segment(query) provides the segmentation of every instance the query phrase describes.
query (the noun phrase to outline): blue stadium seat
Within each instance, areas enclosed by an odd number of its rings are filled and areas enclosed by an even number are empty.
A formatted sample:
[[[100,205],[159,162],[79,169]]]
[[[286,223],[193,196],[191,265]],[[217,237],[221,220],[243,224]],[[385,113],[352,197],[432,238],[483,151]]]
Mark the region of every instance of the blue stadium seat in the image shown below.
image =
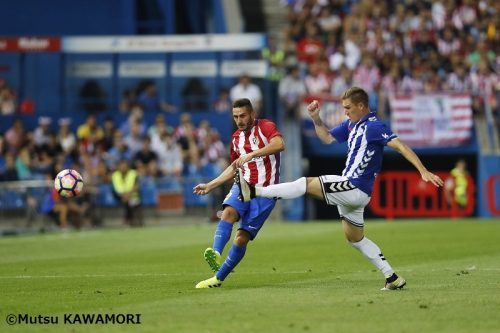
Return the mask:
[[[217,163],[209,162],[211,163],[208,163],[201,168],[200,173],[201,176],[207,178],[213,178],[219,175],[222,170],[221,169]]]
[[[114,207],[118,206],[118,202],[114,196],[112,186],[111,184],[101,184],[99,185],[98,186],[98,193],[96,197],[96,203],[98,206],[105,207]]]
[[[199,177],[185,177],[185,181],[183,185],[183,190],[184,204],[187,206],[202,206],[208,204],[210,195],[200,196],[193,193],[193,187],[203,180]]]
[[[141,202],[143,206],[156,206],[157,202],[157,198],[158,190],[156,185],[154,179],[149,177],[145,177],[140,180],[140,190]]]
[[[17,191],[6,189],[7,190],[2,190],[0,193],[0,208],[3,209],[18,209],[23,208],[27,205],[26,204],[25,196]]]
[[[178,192],[182,191],[182,187],[177,177],[169,176],[165,176],[158,178],[156,181],[157,190],[160,192]]]

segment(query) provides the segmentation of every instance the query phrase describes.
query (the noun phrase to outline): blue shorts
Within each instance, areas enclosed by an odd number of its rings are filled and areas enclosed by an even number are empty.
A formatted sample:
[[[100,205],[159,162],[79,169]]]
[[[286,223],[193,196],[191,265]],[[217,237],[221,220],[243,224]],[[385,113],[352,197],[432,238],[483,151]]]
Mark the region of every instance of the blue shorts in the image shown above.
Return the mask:
[[[247,231],[251,236],[252,241],[254,239],[273,209],[276,203],[276,199],[266,198],[260,197],[252,199],[250,202],[242,202],[237,198],[240,193],[239,188],[235,183],[221,205],[224,207],[228,205],[232,207],[240,214],[240,227],[239,229]]]

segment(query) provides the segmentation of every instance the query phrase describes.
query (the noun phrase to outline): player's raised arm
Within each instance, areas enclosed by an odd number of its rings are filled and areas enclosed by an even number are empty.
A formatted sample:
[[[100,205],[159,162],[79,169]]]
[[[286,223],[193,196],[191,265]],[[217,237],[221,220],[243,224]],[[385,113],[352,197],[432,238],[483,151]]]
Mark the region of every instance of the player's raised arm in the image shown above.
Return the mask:
[[[438,187],[444,186],[443,180],[438,176],[428,171],[422,163],[418,156],[416,155],[414,151],[403,142],[397,138],[387,143],[388,146],[394,149],[403,155],[409,162],[413,164],[420,173],[422,179],[426,182],[430,181],[433,184]]]
[[[313,121],[315,128],[316,133],[320,140],[325,144],[329,144],[335,141],[335,138],[330,134],[329,130],[326,126],[321,119],[319,114],[320,110],[319,101],[315,100],[309,104],[307,108],[309,115]]]

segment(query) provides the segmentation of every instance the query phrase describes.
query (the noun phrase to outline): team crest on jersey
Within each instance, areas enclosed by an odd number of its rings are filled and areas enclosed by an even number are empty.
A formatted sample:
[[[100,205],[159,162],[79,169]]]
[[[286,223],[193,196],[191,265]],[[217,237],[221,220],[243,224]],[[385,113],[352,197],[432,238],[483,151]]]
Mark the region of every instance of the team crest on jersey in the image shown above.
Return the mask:
[[[259,139],[257,137],[253,137],[252,139],[252,143],[256,145],[259,145]]]

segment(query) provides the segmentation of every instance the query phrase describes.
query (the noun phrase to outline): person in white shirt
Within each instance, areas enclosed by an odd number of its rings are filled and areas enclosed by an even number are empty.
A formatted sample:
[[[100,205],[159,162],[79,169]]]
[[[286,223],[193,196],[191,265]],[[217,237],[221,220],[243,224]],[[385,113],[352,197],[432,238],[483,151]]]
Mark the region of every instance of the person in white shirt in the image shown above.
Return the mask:
[[[262,105],[262,93],[260,88],[256,84],[252,83],[249,75],[245,74],[240,76],[238,84],[237,84],[230,89],[230,98],[232,102],[242,98],[248,98],[253,106],[254,110],[258,113],[261,109]]]

